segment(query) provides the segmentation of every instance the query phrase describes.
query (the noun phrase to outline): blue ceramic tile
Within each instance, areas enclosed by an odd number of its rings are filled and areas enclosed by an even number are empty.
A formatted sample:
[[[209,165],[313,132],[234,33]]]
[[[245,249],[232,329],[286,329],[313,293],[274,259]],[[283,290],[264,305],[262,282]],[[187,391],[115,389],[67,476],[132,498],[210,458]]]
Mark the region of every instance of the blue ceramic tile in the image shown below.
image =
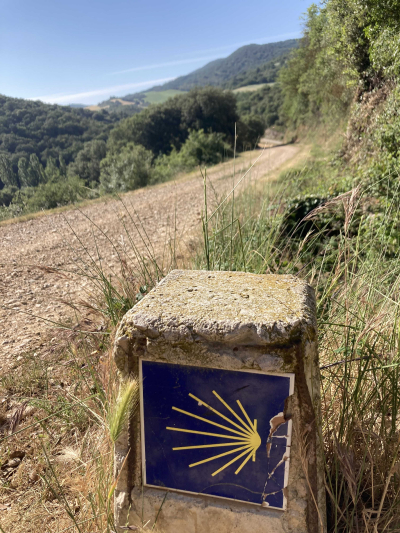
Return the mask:
[[[225,370],[142,361],[142,407],[143,419],[145,484],[154,486],[195,493],[200,493],[258,504],[265,502],[271,506],[283,509],[284,505],[283,493],[285,468],[285,461],[277,466],[285,454],[287,442],[288,424],[282,424],[270,438],[270,420],[283,411],[285,401],[291,390],[291,375],[277,375]]]

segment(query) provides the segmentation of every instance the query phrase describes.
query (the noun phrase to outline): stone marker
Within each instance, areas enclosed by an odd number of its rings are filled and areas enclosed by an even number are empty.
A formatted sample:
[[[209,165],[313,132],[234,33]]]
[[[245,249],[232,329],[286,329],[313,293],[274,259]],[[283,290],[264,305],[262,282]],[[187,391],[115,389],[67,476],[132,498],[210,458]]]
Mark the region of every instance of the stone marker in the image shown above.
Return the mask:
[[[115,456],[117,483],[115,495],[116,522],[119,526],[140,525],[142,521],[153,523],[158,514],[157,527],[164,533],[248,533],[322,533],[325,529],[325,497],[320,439],[320,383],[317,348],[314,291],[305,282],[291,276],[199,271],[173,271],[123,318],[117,334],[114,357],[122,378],[133,375],[140,379],[140,408],[132,415],[129,426],[116,443]]]

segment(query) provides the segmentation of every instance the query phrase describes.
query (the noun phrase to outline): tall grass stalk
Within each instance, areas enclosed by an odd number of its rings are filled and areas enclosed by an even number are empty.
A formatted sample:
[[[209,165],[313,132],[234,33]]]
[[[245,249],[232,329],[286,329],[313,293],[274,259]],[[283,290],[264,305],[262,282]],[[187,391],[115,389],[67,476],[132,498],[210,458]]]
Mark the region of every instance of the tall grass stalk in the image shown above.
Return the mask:
[[[116,442],[119,437],[126,426],[130,415],[137,406],[139,401],[139,386],[137,380],[129,380],[122,383],[120,389],[118,397],[109,410],[108,415],[108,426],[111,438],[113,442]]]

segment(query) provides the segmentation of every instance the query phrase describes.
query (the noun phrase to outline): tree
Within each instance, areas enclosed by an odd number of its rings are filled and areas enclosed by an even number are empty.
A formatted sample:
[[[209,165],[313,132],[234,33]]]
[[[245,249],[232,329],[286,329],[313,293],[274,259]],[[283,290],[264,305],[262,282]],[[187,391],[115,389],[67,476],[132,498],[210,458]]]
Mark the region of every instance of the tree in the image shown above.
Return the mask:
[[[215,132],[224,134],[228,142],[233,145],[235,124],[239,118],[236,107],[236,99],[233,93],[225,91],[215,87],[208,87],[193,89],[186,95],[175,97],[180,104],[182,112],[182,127],[187,130],[203,130],[207,133]]]
[[[20,183],[17,175],[14,171],[10,159],[6,153],[0,153],[0,182],[1,188],[6,187],[16,187],[20,188]]]
[[[100,178],[100,163],[106,156],[106,143],[101,140],[96,140],[85,143],[84,148],[77,154],[75,161],[69,165],[68,170],[69,175],[76,175],[83,179],[87,185],[98,183]]]
[[[110,149],[116,151],[129,143],[139,144],[151,151],[156,156],[170,153],[173,147],[179,148],[187,136],[185,131],[181,128],[182,116],[180,107],[170,100],[164,104],[152,106],[135,115],[124,120],[113,129],[110,134]]]
[[[117,153],[111,151],[101,162],[100,182],[103,190],[108,193],[117,192],[124,192],[146,186],[150,181],[152,173],[152,165],[153,153],[141,146],[130,143]]]
[[[18,162],[18,174],[20,182],[22,187],[36,187],[40,184],[45,182],[46,180],[43,167],[40,162],[36,154],[32,154],[29,159],[25,158],[21,158]]]
[[[237,125],[237,146],[238,150],[242,150],[255,149],[260,139],[263,135],[265,130],[265,126],[264,122],[260,117],[253,115],[243,116]]]
[[[239,117],[236,108],[236,100],[233,94],[213,87],[194,89],[187,94],[175,96],[163,104],[152,106],[138,114],[122,121],[110,132],[110,150],[117,150],[129,143],[139,144],[152,151],[156,157],[162,154],[169,154],[173,148],[179,150],[188,137],[190,130],[203,130],[207,133],[215,132],[224,134],[228,142],[233,143],[234,133],[234,126]]]

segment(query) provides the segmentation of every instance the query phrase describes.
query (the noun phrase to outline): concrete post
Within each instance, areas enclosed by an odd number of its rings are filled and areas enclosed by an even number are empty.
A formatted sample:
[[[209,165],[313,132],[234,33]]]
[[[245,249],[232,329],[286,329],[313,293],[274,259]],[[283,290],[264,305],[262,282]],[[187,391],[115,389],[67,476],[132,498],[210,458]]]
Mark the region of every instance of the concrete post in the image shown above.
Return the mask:
[[[321,533],[325,531],[325,496],[320,437],[320,379],[318,362],[314,291],[305,282],[291,276],[257,275],[239,272],[173,271],[123,318],[117,334],[114,357],[122,378],[132,375],[140,379],[141,393],[140,408],[132,415],[128,429],[118,440],[115,451],[115,465],[118,482],[115,495],[116,522],[119,527],[157,521],[157,528],[164,533]]]

